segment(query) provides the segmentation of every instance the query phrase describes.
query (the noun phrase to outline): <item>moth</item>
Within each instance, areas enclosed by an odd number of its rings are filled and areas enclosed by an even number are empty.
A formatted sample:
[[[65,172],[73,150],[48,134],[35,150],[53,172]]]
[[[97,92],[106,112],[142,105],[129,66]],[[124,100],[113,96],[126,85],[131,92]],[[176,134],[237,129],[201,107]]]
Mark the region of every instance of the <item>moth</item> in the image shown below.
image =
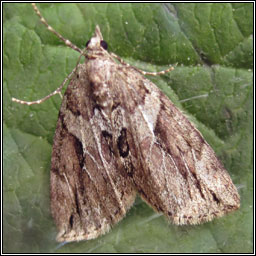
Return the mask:
[[[85,63],[77,65],[59,88],[44,98],[33,102],[27,102],[13,98],[13,101],[29,105],[42,102],[55,94],[59,93],[66,82],[70,81],[63,98],[60,110],[54,139],[51,163],[51,211],[59,232],[57,236],[58,241],[75,241],[93,239],[107,232],[113,226],[123,218],[133,203],[137,194],[149,205],[155,210],[164,214],[168,220],[177,225],[198,224],[209,221],[239,208],[240,204],[239,194],[229,175],[201,134],[187,118],[156,85],[143,76],[148,73],[127,64],[116,55],[107,51],[107,44],[103,39],[99,26],[96,26],[94,36],[86,43],[86,49],[82,50],[63,37],[50,26],[42,16],[36,5],[32,4],[35,11],[47,28],[59,37],[68,46],[85,56]],[[167,69],[169,70],[150,74],[154,75],[163,74],[174,68]]]

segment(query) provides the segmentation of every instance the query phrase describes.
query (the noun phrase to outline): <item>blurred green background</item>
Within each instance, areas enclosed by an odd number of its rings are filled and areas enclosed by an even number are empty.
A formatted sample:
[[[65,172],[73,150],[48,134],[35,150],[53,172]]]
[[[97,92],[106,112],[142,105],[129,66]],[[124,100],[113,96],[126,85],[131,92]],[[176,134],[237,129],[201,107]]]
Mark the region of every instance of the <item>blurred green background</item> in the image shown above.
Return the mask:
[[[123,220],[107,234],[95,240],[65,244],[59,244],[55,241],[56,229],[50,214],[49,201],[49,180],[51,149],[61,99],[57,95],[40,105],[26,106],[11,102],[11,97],[27,100],[36,100],[55,90],[76,65],[79,54],[68,48],[42,25],[29,4],[3,3],[4,33],[3,113],[4,117],[3,142],[3,253],[44,253],[48,252],[69,253],[116,253],[250,253],[253,249],[253,78],[253,3],[207,3],[144,4],[140,3],[84,4],[38,4],[39,8],[51,26],[82,49],[95,30],[95,25],[99,24],[110,51],[114,52],[130,63],[144,70],[157,71],[167,68],[169,64],[176,64],[175,70],[163,76],[149,78],[163,90],[178,107],[184,111],[200,130],[226,167],[238,189],[241,196],[241,208],[235,212],[206,224],[195,226],[175,226],[167,223],[166,219],[155,212],[138,198],[134,206]]]

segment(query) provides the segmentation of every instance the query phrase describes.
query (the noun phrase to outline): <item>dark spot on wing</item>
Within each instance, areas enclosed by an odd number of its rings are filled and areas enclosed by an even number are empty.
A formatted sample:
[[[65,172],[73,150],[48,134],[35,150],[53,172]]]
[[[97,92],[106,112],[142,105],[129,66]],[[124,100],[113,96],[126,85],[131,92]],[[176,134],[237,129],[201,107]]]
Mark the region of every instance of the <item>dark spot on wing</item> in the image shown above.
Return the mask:
[[[129,152],[129,145],[127,139],[127,130],[126,128],[122,128],[120,135],[117,140],[117,144],[120,156],[124,158],[128,156]]]

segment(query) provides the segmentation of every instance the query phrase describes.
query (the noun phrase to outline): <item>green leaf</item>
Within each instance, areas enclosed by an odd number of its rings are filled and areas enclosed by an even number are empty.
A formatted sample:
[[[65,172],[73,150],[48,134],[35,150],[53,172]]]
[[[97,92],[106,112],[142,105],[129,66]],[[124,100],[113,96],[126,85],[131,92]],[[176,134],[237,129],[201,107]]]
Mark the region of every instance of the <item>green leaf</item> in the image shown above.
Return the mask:
[[[219,156],[238,188],[241,198],[241,208],[232,214],[205,224],[194,226],[181,226],[167,225],[166,219],[155,212],[139,199],[124,219],[107,234],[95,240],[59,245],[55,240],[56,230],[49,211],[49,180],[51,149],[61,99],[56,95],[40,105],[25,106],[12,102],[11,97],[27,100],[34,100],[44,97],[57,88],[76,65],[79,54],[66,46],[41,23],[30,4],[4,3],[3,7],[4,21],[4,61],[3,94],[4,133],[3,156],[4,163],[3,176],[3,249],[5,253],[40,253],[55,252],[72,253],[79,252],[158,253],[162,252],[177,253],[250,253],[253,249],[253,162],[253,82],[252,78],[253,58],[253,3],[220,3],[208,4],[202,3],[148,4],[144,3],[50,4],[38,4],[39,9],[52,27],[79,47],[83,48],[94,32],[95,24],[99,25],[111,51],[123,58],[128,62],[144,70],[163,70],[170,64],[178,63],[174,71],[168,74],[150,79],[162,89],[178,107],[182,109],[200,130]]]

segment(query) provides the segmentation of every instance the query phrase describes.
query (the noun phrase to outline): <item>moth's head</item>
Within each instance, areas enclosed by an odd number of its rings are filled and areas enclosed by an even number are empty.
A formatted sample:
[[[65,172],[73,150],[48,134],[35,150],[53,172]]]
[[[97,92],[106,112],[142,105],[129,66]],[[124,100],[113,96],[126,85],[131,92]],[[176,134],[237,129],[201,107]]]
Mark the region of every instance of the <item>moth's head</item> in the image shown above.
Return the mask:
[[[89,50],[98,50],[102,48],[105,50],[107,50],[108,45],[107,44],[103,39],[103,37],[100,30],[99,26],[97,25],[95,29],[95,33],[93,37],[88,41],[87,41],[86,45],[86,49]]]

